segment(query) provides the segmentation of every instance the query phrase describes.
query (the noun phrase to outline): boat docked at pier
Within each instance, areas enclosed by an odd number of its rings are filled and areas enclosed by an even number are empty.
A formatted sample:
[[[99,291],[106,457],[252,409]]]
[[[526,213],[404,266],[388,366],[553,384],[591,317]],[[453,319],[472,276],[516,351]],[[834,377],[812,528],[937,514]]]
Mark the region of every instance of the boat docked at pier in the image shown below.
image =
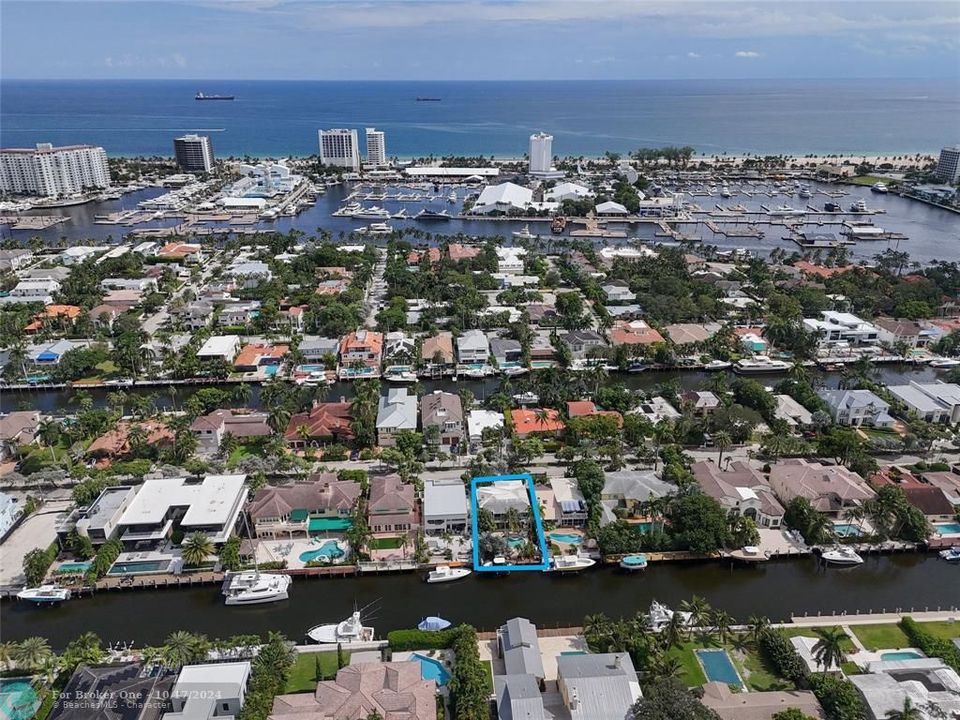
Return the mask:
[[[866,204],[864,199],[859,199],[850,205],[849,208],[850,212],[857,213],[865,213],[869,212]]]
[[[465,578],[473,572],[470,569],[461,567],[456,568],[445,565],[440,565],[429,572],[426,578],[426,582],[431,584],[438,583],[450,582]]]
[[[837,546],[829,550],[822,552],[821,557],[824,562],[829,565],[844,566],[854,566],[862,564],[864,560],[853,548],[846,546]]]
[[[688,612],[678,611],[674,611],[667,606],[654,600],[651,604],[648,614],[651,629],[655,631],[661,630],[671,623],[674,616],[678,615],[681,622],[685,627],[691,623],[692,614]]]
[[[404,384],[407,383],[414,383],[418,380],[416,373],[408,370],[389,370],[383,374],[383,379],[388,382]]]
[[[225,597],[225,605],[246,605],[270,603],[288,599],[288,589],[292,581],[291,576],[279,573],[261,573],[257,571],[243,572],[228,574],[223,583],[222,592]]]
[[[791,368],[791,364],[781,360],[777,360],[764,356],[759,356],[752,358],[739,360],[733,367],[733,371],[738,374],[748,375],[749,374],[771,374],[788,372]]]
[[[438,211],[423,209],[412,217],[415,220],[441,221],[452,220],[451,215],[445,210]]]
[[[766,214],[773,216],[793,216],[806,215],[807,210],[800,209],[796,209],[791,206],[786,204],[782,204],[768,210]]]
[[[703,369],[706,371],[717,371],[729,369],[733,366],[731,362],[715,359],[705,364]]]
[[[942,550],[938,553],[940,558],[950,562],[960,562],[960,545]]]
[[[887,194],[889,191],[889,187],[883,181],[879,181],[870,187],[872,191],[881,194]]]
[[[562,574],[569,573],[577,573],[596,565],[596,561],[588,557],[577,555],[560,555],[552,558],[549,568],[545,572]]]
[[[53,584],[49,584],[33,588],[26,588],[17,593],[17,599],[33,602],[37,604],[50,604],[62,602],[69,599],[71,594],[69,588],[62,588]]]
[[[374,628],[363,625],[360,611],[354,611],[350,617],[338,623],[322,624],[311,628],[307,633],[307,637],[318,644],[329,644],[334,645],[339,644],[348,645],[352,643],[371,642],[374,638]]]
[[[372,236],[377,235],[387,235],[394,232],[394,228],[390,225],[384,222],[373,223],[366,227],[357,230],[358,233]]]
[[[530,231],[529,226],[525,224],[521,230],[512,232],[512,236],[517,239],[521,239],[532,240],[537,239],[538,236]]]
[[[390,212],[385,209],[378,206],[372,206],[368,208],[362,207],[357,211],[352,214],[353,218],[360,219],[389,220],[391,216]]]
[[[931,361],[927,364],[931,367],[937,369],[951,369],[960,366],[960,360],[949,358],[938,358]]]

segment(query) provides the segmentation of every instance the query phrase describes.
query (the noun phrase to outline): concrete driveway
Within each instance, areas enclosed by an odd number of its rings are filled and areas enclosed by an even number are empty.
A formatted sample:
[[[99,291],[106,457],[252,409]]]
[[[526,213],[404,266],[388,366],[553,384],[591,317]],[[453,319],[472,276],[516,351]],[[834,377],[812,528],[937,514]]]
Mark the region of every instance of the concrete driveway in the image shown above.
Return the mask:
[[[25,581],[22,571],[23,560],[27,553],[36,548],[48,548],[56,537],[55,529],[59,520],[73,503],[68,500],[48,501],[40,511],[30,516],[17,527],[0,546],[0,588],[23,587]]]

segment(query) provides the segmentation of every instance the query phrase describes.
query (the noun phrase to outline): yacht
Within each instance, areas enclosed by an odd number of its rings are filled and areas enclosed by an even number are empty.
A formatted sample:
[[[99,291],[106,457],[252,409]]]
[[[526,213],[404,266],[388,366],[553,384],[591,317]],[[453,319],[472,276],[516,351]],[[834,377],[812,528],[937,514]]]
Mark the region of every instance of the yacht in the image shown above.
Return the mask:
[[[317,625],[307,632],[307,637],[319,644],[345,644],[371,642],[374,638],[374,628],[363,626],[359,611],[354,611],[348,619],[337,623]]]
[[[473,572],[469,569],[460,567],[454,568],[444,565],[442,565],[429,572],[426,578],[426,582],[431,584],[436,583],[450,582],[464,578],[468,576]]]
[[[363,209],[361,204],[357,202],[351,202],[333,213],[336,216],[353,216],[357,213],[362,211]]]
[[[864,213],[869,212],[864,199],[860,199],[855,202],[851,204],[849,208],[850,212],[859,213]]]
[[[885,194],[889,192],[888,186],[882,181],[878,181],[878,182],[871,186],[871,190],[876,193]]]
[[[523,230],[511,232],[513,237],[519,239],[523,239],[532,240],[538,237],[536,234],[530,232],[529,225],[524,225]]]
[[[646,556],[641,554],[635,554],[633,555],[627,555],[622,558],[619,563],[619,568],[629,571],[643,570],[646,569],[648,562]]]
[[[450,220],[451,218],[450,214],[445,210],[439,211],[423,209],[412,218],[415,220]]]
[[[703,369],[706,371],[717,371],[729,369],[733,366],[731,362],[715,359],[705,364]]]
[[[392,226],[384,222],[373,223],[368,226],[357,231],[359,233],[369,235],[386,235],[391,233],[395,230]]]
[[[447,198],[448,202],[452,204],[456,203],[458,199],[457,195],[455,191],[451,191]]]
[[[552,558],[551,565],[545,572],[558,573],[576,573],[594,566],[596,563],[595,559],[578,555],[561,555]]]
[[[806,198],[811,198],[813,194],[810,189],[806,186],[801,186],[799,189],[797,194],[799,198],[808,199]]]
[[[531,391],[526,391],[526,392],[514,394],[511,398],[520,405],[530,405],[539,402],[539,396]]]
[[[949,562],[956,562],[960,561],[960,545],[939,551],[939,557]]]
[[[723,198],[732,198],[732,192],[729,187],[725,183],[722,187],[720,191],[720,196]]]
[[[67,588],[60,588],[58,585],[44,585],[34,588],[26,588],[17,593],[17,598],[21,600],[26,600],[38,604],[45,604],[58,603],[66,600],[70,598],[70,590]]]
[[[407,213],[406,208],[402,208],[391,216],[395,219],[407,219]]]
[[[960,366],[960,360],[949,358],[940,358],[932,360],[928,363],[930,367],[938,369],[948,369]]]
[[[781,216],[806,215],[806,211],[801,209],[796,209],[791,206],[786,204],[782,204],[772,209],[768,210],[768,215]]]
[[[682,620],[684,625],[690,625],[691,613],[672,610],[667,606],[654,600],[651,605],[648,616],[652,630],[658,631],[669,625],[674,615],[678,613]]]
[[[413,383],[417,381],[417,377],[416,373],[409,371],[391,371],[384,374],[384,378],[387,382],[400,383]]]
[[[783,373],[788,372],[791,368],[791,364],[780,360],[774,360],[764,356],[758,356],[751,359],[743,359],[734,364],[733,371],[738,374],[762,374]]]
[[[512,367],[502,368],[501,371],[502,374],[508,376],[519,376],[527,373],[528,372],[527,368],[518,366],[514,366]]]
[[[243,572],[228,574],[224,582],[222,590],[226,605],[246,605],[268,603],[288,599],[288,588],[292,581],[291,576],[284,574],[262,573],[258,571]]]
[[[388,220],[391,216],[387,210],[378,206],[372,206],[368,208],[361,208],[358,212],[353,213],[352,217],[360,219]]]
[[[854,566],[862,564],[865,561],[851,547],[845,546],[837,546],[832,549],[823,552],[821,556],[824,562],[829,565],[848,566]]]
[[[467,369],[464,373],[467,377],[474,378],[483,378],[488,377],[491,373],[489,369],[485,366],[478,368],[473,368]]]

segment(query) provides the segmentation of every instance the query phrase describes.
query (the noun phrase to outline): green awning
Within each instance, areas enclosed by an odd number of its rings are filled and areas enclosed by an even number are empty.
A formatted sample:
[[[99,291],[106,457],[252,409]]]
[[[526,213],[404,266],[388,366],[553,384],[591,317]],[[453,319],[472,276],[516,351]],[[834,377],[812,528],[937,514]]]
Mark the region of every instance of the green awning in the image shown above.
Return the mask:
[[[296,509],[291,512],[290,517],[290,522],[302,522],[307,519],[308,515],[308,511],[305,509]]]

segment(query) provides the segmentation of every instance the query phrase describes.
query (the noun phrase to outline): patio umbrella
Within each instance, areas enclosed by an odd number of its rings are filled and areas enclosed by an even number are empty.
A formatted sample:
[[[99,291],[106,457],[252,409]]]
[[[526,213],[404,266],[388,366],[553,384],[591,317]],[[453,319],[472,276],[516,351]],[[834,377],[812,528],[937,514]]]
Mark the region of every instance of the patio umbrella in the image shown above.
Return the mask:
[[[418,629],[422,631],[438,631],[443,630],[451,626],[451,622],[436,616],[428,616],[417,625]]]

